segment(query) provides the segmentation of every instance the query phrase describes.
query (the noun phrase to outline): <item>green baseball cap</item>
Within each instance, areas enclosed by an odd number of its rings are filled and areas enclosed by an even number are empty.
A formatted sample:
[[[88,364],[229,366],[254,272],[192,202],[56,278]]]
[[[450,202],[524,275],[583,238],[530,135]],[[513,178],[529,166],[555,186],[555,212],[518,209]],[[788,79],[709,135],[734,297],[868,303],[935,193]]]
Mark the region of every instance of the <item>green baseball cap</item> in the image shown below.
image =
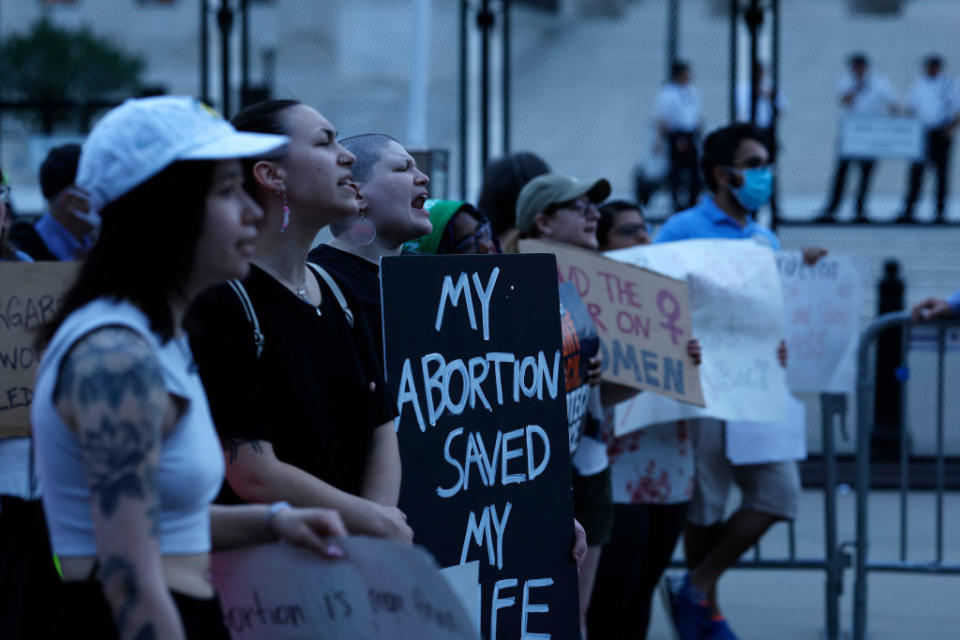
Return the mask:
[[[586,195],[591,202],[599,204],[611,194],[611,184],[605,179],[601,178],[592,183],[583,183],[575,178],[552,173],[548,173],[536,177],[526,184],[519,194],[516,207],[516,225],[523,233],[529,233],[533,228],[536,215],[542,212],[552,204],[568,202]]]

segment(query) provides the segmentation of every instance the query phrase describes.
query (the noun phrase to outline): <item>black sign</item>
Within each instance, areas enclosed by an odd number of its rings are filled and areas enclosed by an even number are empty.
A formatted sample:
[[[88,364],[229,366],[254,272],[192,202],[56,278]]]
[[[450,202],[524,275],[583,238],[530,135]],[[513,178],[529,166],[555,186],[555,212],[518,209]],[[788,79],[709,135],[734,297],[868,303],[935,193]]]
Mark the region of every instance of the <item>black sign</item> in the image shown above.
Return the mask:
[[[416,542],[432,552],[442,567],[480,560],[480,621],[483,637],[493,640],[523,637],[564,640],[578,636],[577,572],[571,556],[574,539],[564,374],[555,258],[548,255],[504,255],[496,256],[408,256],[382,259],[381,274],[387,378],[399,410],[398,432],[403,470],[400,504],[414,530]]]
[[[586,306],[571,282],[559,284],[561,329],[562,333],[562,350],[564,363],[569,445],[571,454],[576,450],[583,435],[598,438],[598,433],[585,433],[587,423],[589,398],[591,389],[588,376],[590,361],[599,351],[599,335]]]

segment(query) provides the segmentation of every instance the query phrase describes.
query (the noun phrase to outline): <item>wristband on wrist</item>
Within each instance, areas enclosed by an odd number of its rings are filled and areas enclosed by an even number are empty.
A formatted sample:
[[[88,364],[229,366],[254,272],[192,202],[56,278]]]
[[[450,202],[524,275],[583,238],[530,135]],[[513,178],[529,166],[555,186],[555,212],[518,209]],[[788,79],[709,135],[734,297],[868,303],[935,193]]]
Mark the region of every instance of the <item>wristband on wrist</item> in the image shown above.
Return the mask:
[[[267,533],[274,533],[271,529],[273,520],[276,514],[285,509],[291,508],[291,505],[285,501],[277,501],[270,505],[264,519],[264,523]]]

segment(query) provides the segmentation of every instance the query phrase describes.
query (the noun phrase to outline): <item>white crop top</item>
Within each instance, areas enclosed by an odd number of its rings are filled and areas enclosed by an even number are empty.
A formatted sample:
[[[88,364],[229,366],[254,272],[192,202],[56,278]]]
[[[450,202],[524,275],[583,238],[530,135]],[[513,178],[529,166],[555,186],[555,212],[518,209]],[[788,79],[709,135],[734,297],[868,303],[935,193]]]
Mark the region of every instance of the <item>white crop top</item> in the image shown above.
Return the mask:
[[[31,414],[37,469],[43,489],[43,503],[54,553],[63,557],[91,556],[96,554],[91,512],[91,497],[77,434],[64,423],[53,405],[53,395],[62,359],[77,340],[94,330],[109,325],[119,325],[135,331],[151,345],[159,361],[167,391],[186,400],[184,412],[172,431],[164,435],[155,478],[159,504],[159,545],[163,554],[187,554],[208,552],[211,546],[210,535],[209,506],[218,493],[224,477],[224,460],[201,381],[194,368],[186,336],[175,337],[163,345],[150,329],[147,317],[131,303],[100,298],[71,313],[54,335],[44,354],[37,375]]]

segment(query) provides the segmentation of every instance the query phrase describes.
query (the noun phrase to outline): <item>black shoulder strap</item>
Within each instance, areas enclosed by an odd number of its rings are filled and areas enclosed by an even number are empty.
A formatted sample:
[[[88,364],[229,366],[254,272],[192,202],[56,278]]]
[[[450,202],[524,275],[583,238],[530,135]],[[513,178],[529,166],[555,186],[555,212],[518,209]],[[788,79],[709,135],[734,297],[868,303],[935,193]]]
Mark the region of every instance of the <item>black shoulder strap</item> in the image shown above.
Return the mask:
[[[254,308],[247,292],[240,280],[232,279],[227,282],[230,287],[239,298],[245,314],[253,329],[253,337],[256,348],[256,355],[258,359],[261,355],[265,339],[263,334],[260,330],[259,322]]]

